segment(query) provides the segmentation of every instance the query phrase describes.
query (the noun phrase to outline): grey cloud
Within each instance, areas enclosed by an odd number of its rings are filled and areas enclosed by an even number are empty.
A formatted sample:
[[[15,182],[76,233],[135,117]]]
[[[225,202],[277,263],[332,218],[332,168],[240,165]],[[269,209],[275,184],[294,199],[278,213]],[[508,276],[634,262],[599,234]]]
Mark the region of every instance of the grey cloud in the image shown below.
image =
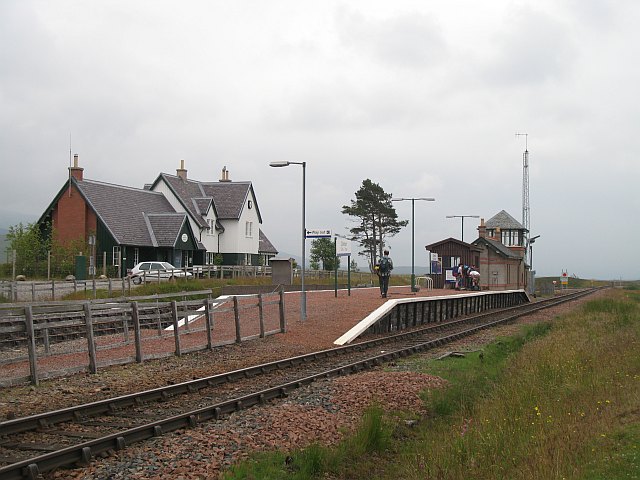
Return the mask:
[[[386,66],[392,66],[397,68],[422,69],[434,66],[445,56],[447,50],[443,35],[436,21],[431,17],[423,14],[407,15],[402,15],[382,20],[369,20],[361,14],[342,9],[337,16],[337,24],[341,40],[345,47],[355,49],[356,53],[362,52]]]
[[[494,46],[497,53],[489,63],[480,69],[486,83],[498,88],[524,86],[533,86],[560,79],[565,76],[570,69],[577,51],[577,47],[569,34],[567,26],[544,13],[525,8],[512,15],[508,29],[495,36]]]

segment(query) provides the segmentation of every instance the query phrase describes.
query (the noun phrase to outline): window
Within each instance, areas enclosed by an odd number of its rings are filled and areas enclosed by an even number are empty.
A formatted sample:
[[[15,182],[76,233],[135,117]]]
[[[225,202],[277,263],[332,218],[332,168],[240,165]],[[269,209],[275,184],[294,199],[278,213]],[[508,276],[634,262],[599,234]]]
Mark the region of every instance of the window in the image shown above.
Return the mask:
[[[209,265],[214,265],[215,263],[215,252],[206,252],[206,264]]]
[[[137,265],[139,262],[139,248],[134,248],[134,260],[133,265]]]
[[[501,240],[504,246],[517,246],[521,245],[520,242],[520,234],[519,230],[502,230],[502,236]]]
[[[252,222],[247,221],[245,225],[245,236],[248,238],[252,238]]]
[[[460,257],[450,257],[450,266],[451,268],[459,266],[460,262]]]
[[[244,265],[251,265],[251,254],[247,253],[245,255],[244,261]]]
[[[253,204],[251,200],[248,200],[248,209],[251,209]]]
[[[207,230],[207,234],[210,235],[214,235],[215,229],[214,219],[207,219],[208,228]]]
[[[113,249],[113,264],[114,266],[118,266],[120,265],[121,255],[121,251],[120,246],[114,246]]]

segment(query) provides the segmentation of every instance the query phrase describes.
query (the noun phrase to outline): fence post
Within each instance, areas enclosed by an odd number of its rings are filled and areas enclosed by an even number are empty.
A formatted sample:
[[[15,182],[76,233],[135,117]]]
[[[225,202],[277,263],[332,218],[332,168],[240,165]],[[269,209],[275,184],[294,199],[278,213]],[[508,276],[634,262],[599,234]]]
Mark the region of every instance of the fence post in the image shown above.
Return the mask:
[[[173,325],[174,329],[175,349],[175,356],[181,356],[181,348],[179,334],[178,316],[177,307],[177,302],[174,300],[171,301],[172,317]]]
[[[136,354],[136,363],[143,363],[143,358],[141,342],[141,334],[139,318],[138,303],[135,301],[131,303],[133,327],[134,327],[134,335]]]
[[[112,295],[112,281],[110,277],[108,279],[108,292],[110,298]]]
[[[31,283],[32,297],[32,301],[35,302],[36,300],[35,286],[35,282],[33,282]]]
[[[32,306],[29,305],[24,308],[25,316],[25,323],[27,336],[29,357],[30,375],[31,383],[36,386],[40,385],[37,373],[37,357],[35,335],[32,312]]]
[[[52,289],[52,301],[55,301],[55,280],[52,279],[51,281]]]
[[[45,353],[49,354],[50,352],[50,340],[49,335],[48,320],[45,320],[46,324],[45,323],[45,327],[42,331],[43,333],[43,337],[44,347]]]
[[[89,359],[89,371],[94,374],[97,373],[96,351],[93,332],[92,318],[91,313],[90,306],[89,302],[85,302],[83,306],[84,311],[87,336]]]
[[[205,316],[205,321],[207,337],[207,349],[211,351],[213,347],[212,344],[212,327],[211,308],[210,299],[208,298],[204,300]]]
[[[235,320],[236,336],[236,343],[240,343],[241,342],[241,338],[240,321],[239,310],[237,296],[234,296],[233,299],[234,316]]]
[[[281,286],[279,293],[279,307],[280,325],[280,329],[281,333],[285,333],[286,329],[285,318],[285,307],[284,294],[284,290]]]
[[[263,315],[263,297],[261,292],[258,296],[258,302],[259,318],[260,334],[260,338],[264,338],[265,336],[264,316]]]

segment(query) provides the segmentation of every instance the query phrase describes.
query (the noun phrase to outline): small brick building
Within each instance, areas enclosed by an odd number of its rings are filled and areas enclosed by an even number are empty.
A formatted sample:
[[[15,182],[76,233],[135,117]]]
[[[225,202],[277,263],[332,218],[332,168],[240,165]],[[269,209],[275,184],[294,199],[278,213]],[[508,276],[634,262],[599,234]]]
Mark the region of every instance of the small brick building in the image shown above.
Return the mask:
[[[525,255],[526,229],[506,211],[503,210],[485,222],[483,218],[478,228],[479,238],[471,243],[480,250],[479,271],[481,275],[480,280],[481,288],[491,290],[526,289],[526,281],[528,274],[524,259]]]

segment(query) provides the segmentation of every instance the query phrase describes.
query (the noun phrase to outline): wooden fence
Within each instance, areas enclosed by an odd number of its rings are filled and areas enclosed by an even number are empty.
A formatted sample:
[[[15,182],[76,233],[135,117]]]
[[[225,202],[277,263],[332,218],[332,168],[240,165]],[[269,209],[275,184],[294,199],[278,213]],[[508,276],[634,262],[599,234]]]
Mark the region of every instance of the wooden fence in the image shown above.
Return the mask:
[[[111,365],[144,361],[201,350],[210,350],[217,346],[263,337],[285,331],[285,315],[284,292],[236,297],[220,300],[211,298],[211,290],[196,292],[182,292],[183,301],[169,300],[177,294],[129,298],[120,301],[104,300],[80,302],[32,303],[24,305],[8,304],[0,305],[0,386],[30,382],[36,386],[42,379],[82,371],[97,372],[99,368]]]

